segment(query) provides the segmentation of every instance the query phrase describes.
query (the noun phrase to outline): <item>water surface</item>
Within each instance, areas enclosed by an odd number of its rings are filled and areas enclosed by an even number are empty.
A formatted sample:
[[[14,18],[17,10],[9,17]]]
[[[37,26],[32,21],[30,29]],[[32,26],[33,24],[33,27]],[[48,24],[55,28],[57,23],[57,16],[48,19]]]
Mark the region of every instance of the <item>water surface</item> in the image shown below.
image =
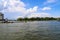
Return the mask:
[[[13,23],[0,23],[0,40],[60,40],[60,22],[56,21],[35,21],[31,22],[27,22]]]

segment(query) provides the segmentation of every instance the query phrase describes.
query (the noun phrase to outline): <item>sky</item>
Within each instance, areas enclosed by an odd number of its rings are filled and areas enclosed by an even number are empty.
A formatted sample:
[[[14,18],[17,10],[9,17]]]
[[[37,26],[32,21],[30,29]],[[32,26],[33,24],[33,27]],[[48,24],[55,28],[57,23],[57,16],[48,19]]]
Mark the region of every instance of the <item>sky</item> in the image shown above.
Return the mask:
[[[4,15],[4,18],[13,19],[22,18],[26,17],[30,18],[33,17],[60,17],[60,0],[0,0],[0,13],[1,11]]]

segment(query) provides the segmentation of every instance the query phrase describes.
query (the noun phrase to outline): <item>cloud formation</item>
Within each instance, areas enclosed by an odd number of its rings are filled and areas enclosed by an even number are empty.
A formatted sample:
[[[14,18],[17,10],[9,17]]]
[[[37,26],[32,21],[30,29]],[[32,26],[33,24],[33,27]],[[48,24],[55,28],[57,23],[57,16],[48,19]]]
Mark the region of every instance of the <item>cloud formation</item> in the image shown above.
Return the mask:
[[[6,0],[4,3],[4,8],[7,8],[3,10],[6,11],[11,12],[15,12],[28,13],[32,13],[37,11],[38,7],[39,6],[35,6],[32,8],[27,9],[25,3],[21,2],[23,1],[15,0],[7,0],[9,1]]]
[[[0,11],[3,10],[4,6],[3,8],[4,4],[3,0],[0,0]]]
[[[43,11],[47,10],[51,10],[53,8],[49,7],[43,7],[42,9]]]
[[[35,6],[32,8],[27,9],[27,13],[32,13],[37,12],[38,8],[38,6]]]
[[[28,18],[35,17],[48,17],[52,16],[48,13],[44,13],[46,12],[42,13],[33,13],[30,15],[28,15]]]
[[[47,0],[43,3],[46,5],[47,4],[56,3],[58,1],[56,0]]]
[[[0,2],[1,6],[0,6],[0,9],[2,12],[4,12],[4,13],[11,13],[11,14],[14,13],[14,16],[15,18],[18,18],[18,17],[26,17],[27,16],[27,17],[45,17],[45,16],[49,16],[50,14],[49,13],[38,13],[38,9],[40,8],[38,6],[34,6],[35,7],[29,8],[27,9],[27,7],[26,4],[20,0],[3,0]],[[45,10],[51,10],[51,8],[50,7],[44,7],[44,8],[42,8],[43,11],[45,11]],[[4,5],[3,4],[4,4]],[[17,14],[18,14],[18,15]],[[17,15],[17,16],[16,15]],[[16,17],[15,16],[16,16]]]

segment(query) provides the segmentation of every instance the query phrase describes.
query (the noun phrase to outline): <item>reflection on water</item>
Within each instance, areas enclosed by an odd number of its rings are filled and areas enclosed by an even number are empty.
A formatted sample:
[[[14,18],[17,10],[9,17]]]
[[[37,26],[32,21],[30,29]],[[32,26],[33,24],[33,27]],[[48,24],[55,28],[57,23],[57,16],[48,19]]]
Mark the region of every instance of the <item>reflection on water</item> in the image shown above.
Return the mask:
[[[33,21],[35,22],[30,22],[24,23],[26,22],[14,23],[0,23],[0,40],[60,40],[60,22],[54,21]]]

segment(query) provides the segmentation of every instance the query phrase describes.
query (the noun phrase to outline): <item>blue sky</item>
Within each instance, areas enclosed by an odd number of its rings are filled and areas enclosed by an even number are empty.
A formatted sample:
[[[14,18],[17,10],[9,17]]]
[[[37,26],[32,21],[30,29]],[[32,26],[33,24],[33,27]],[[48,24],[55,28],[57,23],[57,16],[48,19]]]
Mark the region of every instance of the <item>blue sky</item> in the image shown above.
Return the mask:
[[[4,15],[4,18],[12,19],[16,19],[20,17],[24,18],[25,17],[31,18],[32,17],[60,17],[60,0],[0,0],[0,13],[1,11]]]

